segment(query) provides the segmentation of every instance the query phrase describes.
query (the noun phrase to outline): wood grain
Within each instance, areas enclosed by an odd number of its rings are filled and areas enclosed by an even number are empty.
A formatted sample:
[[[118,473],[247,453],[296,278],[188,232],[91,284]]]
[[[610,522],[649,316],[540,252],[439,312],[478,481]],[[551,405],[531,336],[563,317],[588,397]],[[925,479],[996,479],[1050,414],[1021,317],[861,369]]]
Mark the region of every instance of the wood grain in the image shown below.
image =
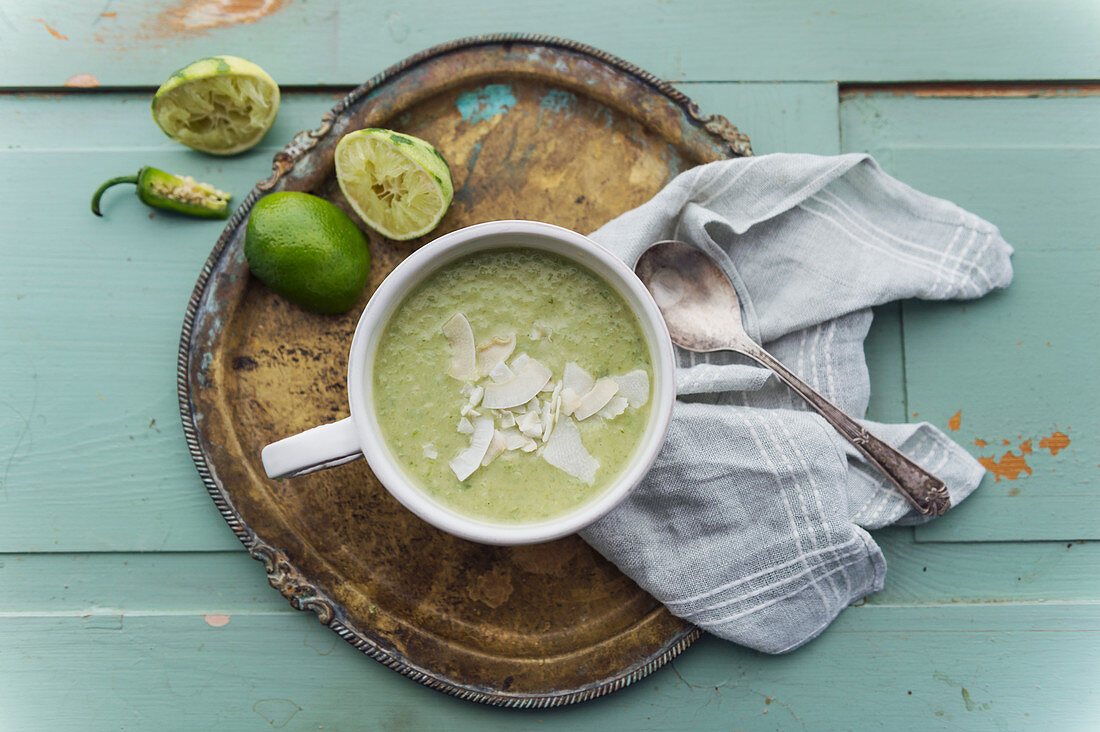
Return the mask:
[[[343,729],[456,729],[667,730],[672,728],[782,730],[863,728],[881,722],[893,729],[932,729],[959,726],[969,730],[1020,728],[1086,729],[1100,711],[1094,691],[1100,626],[1092,606],[1070,605],[863,607],[849,610],[817,641],[791,654],[766,658],[720,641],[706,638],[673,664],[616,694],[569,708],[528,712],[486,708],[440,695],[367,660],[307,615],[236,615],[211,620],[200,615],[114,615],[0,618],[0,709],[6,724],[15,729]]]
[[[460,37],[507,29],[549,34],[589,43],[628,60],[667,80],[910,81],[966,79],[1083,79],[1100,77],[1100,19],[1091,0],[1054,0],[1044,3],[1012,3],[1010,12],[997,0],[884,5],[874,0],[840,0],[830,3],[777,3],[770,0],[703,0],[688,4],[646,0],[614,0],[598,3],[519,4],[505,0],[484,0],[476,5],[409,0],[399,5],[352,5],[341,0],[220,3],[201,0],[174,0],[170,3],[134,2],[112,8],[105,17],[102,4],[90,3],[63,9],[47,0],[33,0],[5,8],[0,37],[10,58],[27,60],[0,67],[0,86],[57,87],[78,74],[92,74],[102,86],[156,86],[186,61],[231,50],[264,66],[281,85],[359,83],[369,75],[425,47]]]

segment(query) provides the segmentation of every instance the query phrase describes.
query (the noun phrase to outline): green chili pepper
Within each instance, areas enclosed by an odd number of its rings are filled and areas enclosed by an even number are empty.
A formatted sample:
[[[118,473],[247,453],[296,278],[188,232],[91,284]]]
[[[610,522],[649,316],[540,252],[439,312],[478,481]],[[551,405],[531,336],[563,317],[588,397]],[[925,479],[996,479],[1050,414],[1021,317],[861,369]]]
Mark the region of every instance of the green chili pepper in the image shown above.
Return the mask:
[[[91,202],[91,211],[100,217],[99,202],[104,192],[112,186],[124,183],[136,184],[138,197],[146,204],[152,207],[171,210],[193,216],[208,218],[226,218],[229,212],[228,204],[231,194],[216,189],[209,184],[197,182],[189,176],[180,177],[146,165],[140,169],[136,175],[115,177],[107,181],[96,190]]]

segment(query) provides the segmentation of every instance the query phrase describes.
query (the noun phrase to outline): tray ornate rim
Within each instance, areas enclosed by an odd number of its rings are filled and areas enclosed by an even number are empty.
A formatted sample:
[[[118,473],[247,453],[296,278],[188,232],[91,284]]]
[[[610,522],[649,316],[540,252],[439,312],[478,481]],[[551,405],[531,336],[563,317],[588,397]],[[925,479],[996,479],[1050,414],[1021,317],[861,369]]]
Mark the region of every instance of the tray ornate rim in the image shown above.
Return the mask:
[[[720,142],[730,158],[753,155],[748,137],[721,115],[703,115],[694,101],[666,82],[632,64],[606,52],[579,42],[542,34],[502,33],[461,38],[425,49],[385,69],[343,97],[333,108],[324,114],[318,128],[298,132],[289,144],[274,156],[271,176],[257,183],[233,213],[202,268],[186,308],[177,354],[177,395],[184,435],[190,455],[204,486],[224,520],[253,558],[263,563],[270,585],[281,592],[297,610],[313,610],[319,621],[364,654],[423,685],[462,699],[492,706],[519,708],[545,708],[563,706],[604,696],[639,680],[673,660],[703,634],[702,630],[689,624],[644,663],[637,665],[599,683],[579,689],[539,695],[495,692],[460,685],[403,661],[339,619],[332,599],[307,579],[280,550],[266,543],[242,520],[225,489],[216,481],[196,429],[189,374],[193,330],[201,301],[220,257],[258,198],[273,188],[330,130],[341,113],[392,77],[427,61],[452,52],[487,45],[517,43],[540,45],[587,55],[641,81],[682,108],[690,121]]]

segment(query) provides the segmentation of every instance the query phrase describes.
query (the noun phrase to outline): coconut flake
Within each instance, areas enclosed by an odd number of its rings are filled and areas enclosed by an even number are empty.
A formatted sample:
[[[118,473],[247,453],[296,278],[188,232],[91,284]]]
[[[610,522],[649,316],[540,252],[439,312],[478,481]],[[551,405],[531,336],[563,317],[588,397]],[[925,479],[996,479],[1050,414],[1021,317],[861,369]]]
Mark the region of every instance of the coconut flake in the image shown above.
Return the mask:
[[[541,437],[542,431],[542,425],[539,413],[532,411],[524,414],[516,420],[516,426],[525,436],[533,438],[536,437]]]
[[[488,466],[501,454],[505,451],[507,444],[506,439],[498,429],[494,433],[491,441],[481,462],[481,466]]]
[[[590,417],[604,407],[618,391],[618,385],[613,379],[605,377],[598,379],[592,389],[580,399],[580,404],[574,411],[573,415],[578,421],[582,421]]]
[[[500,420],[501,427],[506,429],[515,426],[516,423],[515,416],[511,411],[506,410],[502,410],[496,413]]]
[[[628,399],[620,395],[616,395],[610,399],[606,405],[596,413],[602,418],[610,420],[622,414],[629,405]]]
[[[515,372],[521,371],[530,360],[530,356],[524,352],[515,357],[509,367]]]
[[[457,431],[462,434],[472,434],[474,431],[474,427],[470,420],[464,416],[458,422]]]
[[[628,401],[630,406],[636,408],[642,406],[648,401],[650,388],[649,383],[649,377],[646,371],[638,369],[621,376],[612,377],[619,387],[619,395],[625,397]]]
[[[493,439],[495,432],[492,419],[488,417],[479,417],[474,423],[474,429],[469,446],[448,463],[460,481],[464,481],[479,467]]]
[[[448,375],[453,378],[465,381],[470,381],[476,378],[477,370],[473,334],[471,326],[465,316],[460,311],[450,318],[443,326],[443,331],[449,343],[451,350],[451,363]]]
[[[574,362],[570,362],[565,365],[563,379],[564,389],[571,389],[577,396],[583,396],[593,389],[596,380],[586,371]]]
[[[561,399],[562,413],[568,416],[573,414],[580,405],[580,396],[571,388],[564,388],[561,394]]]
[[[512,379],[498,384],[487,383],[482,403],[485,408],[492,409],[499,409],[512,407],[526,402],[535,397],[552,377],[552,372],[544,365],[533,359],[528,359]]]
[[[479,373],[488,374],[499,364],[504,363],[513,353],[516,343],[515,334],[511,334],[506,338],[497,337],[490,341],[477,347],[476,362]]]
[[[541,438],[544,443],[548,440],[554,427],[553,416],[553,411],[552,402],[543,402],[540,417],[540,421],[542,428]]]
[[[546,462],[589,485],[594,482],[596,472],[599,467],[599,462],[589,454],[582,443],[580,433],[575,423],[569,419],[564,419],[557,425],[540,454]]]
[[[501,383],[513,378],[514,372],[509,368],[507,364],[502,361],[495,366],[488,374],[492,382],[497,383]]]
[[[438,452],[433,443],[430,442],[423,445],[422,449],[424,457],[431,460],[434,460],[438,458]]]
[[[523,448],[530,440],[517,429],[513,427],[499,431],[499,434],[503,435],[505,442],[505,449],[511,451]]]
[[[469,401],[468,403],[471,408],[477,407],[480,403],[484,394],[484,387],[478,386],[471,390],[471,392],[468,397]]]

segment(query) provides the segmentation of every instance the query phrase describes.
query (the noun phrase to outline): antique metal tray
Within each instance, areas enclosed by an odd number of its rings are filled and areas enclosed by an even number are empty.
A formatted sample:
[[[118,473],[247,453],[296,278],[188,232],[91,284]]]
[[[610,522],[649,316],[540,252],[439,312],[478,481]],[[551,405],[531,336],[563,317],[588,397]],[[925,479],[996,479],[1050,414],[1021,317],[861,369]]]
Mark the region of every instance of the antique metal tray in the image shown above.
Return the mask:
[[[428,686],[474,701],[503,706],[554,707],[603,695],[641,678],[679,654],[701,631],[679,620],[575,536],[534,547],[504,548],[472,544],[433,529],[398,504],[377,482],[363,461],[287,481],[266,480],[259,461],[260,448],[272,440],[347,415],[346,356],[361,307],[388,271],[424,241],[395,243],[368,231],[373,261],[370,284],[359,307],[339,318],[308,313],[273,295],[249,275],[243,255],[244,223],[255,200],[271,190],[305,190],[325,197],[348,210],[335,182],[332,149],[345,131],[387,126],[434,142],[450,163],[456,189],[453,206],[431,238],[472,223],[501,218],[534,218],[586,232],[649,198],[677,173],[701,163],[750,153],[747,138],[720,116],[703,117],[691,101],[670,86],[615,57],[573,42],[542,36],[498,35],[456,41],[424,51],[381,73],[340,101],[316,130],[301,133],[274,158],[273,174],[254,189],[237,209],[204,266],[187,308],[178,363],[179,400],[186,438],[198,472],[226,521],[295,608],[311,610],[336,633],[371,657]]]

